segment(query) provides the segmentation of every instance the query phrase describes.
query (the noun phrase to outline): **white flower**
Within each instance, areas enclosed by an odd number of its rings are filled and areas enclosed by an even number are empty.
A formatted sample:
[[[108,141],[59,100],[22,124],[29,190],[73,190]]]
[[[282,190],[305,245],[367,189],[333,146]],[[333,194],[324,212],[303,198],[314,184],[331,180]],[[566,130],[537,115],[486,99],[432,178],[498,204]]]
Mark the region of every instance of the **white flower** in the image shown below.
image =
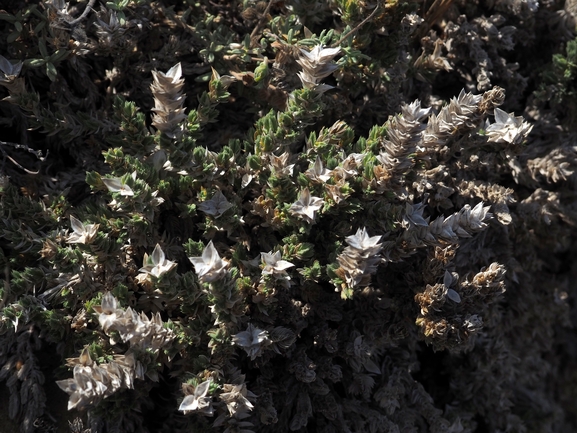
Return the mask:
[[[289,210],[293,215],[302,217],[305,221],[309,223],[313,223],[315,219],[315,212],[319,210],[324,204],[324,200],[318,197],[311,196],[308,188],[305,188],[301,193],[298,201],[292,204]]]
[[[127,185],[123,182],[121,178],[103,178],[102,180],[103,182],[110,192],[119,192],[123,196],[134,196],[133,190]]]
[[[281,259],[281,253],[277,251],[274,254],[270,253],[261,253],[261,257],[264,267],[262,273],[266,275],[288,276],[285,270],[295,265],[287,261]]]
[[[12,64],[9,60],[4,57],[0,55],[0,84],[6,83],[8,84],[13,82],[17,78],[21,71],[23,64],[22,62],[17,62],[16,64]]]
[[[331,177],[332,171],[325,168],[321,159],[317,154],[315,163],[304,173],[310,179],[318,182],[325,183]]]
[[[494,110],[495,119],[495,123],[490,125],[487,120],[486,133],[489,138],[488,141],[499,143],[519,144],[523,141],[532,129],[532,125],[524,121],[522,116],[513,117],[513,113],[508,113],[496,107]]]
[[[100,325],[106,333],[112,325],[113,326],[119,316],[122,316],[124,312],[120,309],[118,309],[118,304],[116,299],[110,292],[106,292],[102,298],[101,305],[94,308],[99,314],[98,318]]]
[[[301,49],[301,56],[296,60],[304,70],[298,73],[304,88],[313,89],[320,93],[332,88],[332,86],[320,84],[320,80],[328,76],[338,68],[338,65],[331,63],[332,59],[340,52],[340,47],[334,48],[325,48],[323,49],[321,45],[317,45],[309,52],[305,50]]]
[[[139,269],[139,272],[143,272],[147,274],[150,274],[158,278],[163,274],[170,271],[176,266],[176,262],[173,262],[166,259],[164,253],[158,244],[157,244],[151,256],[149,256],[145,252],[143,260],[143,267]]]
[[[131,347],[138,347],[142,349],[150,349],[154,352],[157,352],[173,340],[175,336],[169,328],[165,327],[159,313],[158,312],[149,319],[143,312],[139,314],[130,307],[125,310],[118,307],[118,302],[110,292],[104,295],[100,306],[93,307],[99,314],[99,322],[103,330],[110,338],[111,344],[116,344],[111,331],[117,331],[120,337],[123,342],[129,342]]]
[[[213,282],[222,278],[226,271],[227,263],[221,259],[211,240],[204,250],[201,257],[189,257],[189,259],[194,266],[197,274],[201,282]]]
[[[213,216],[218,219],[223,214],[230,208],[233,206],[226,198],[222,192],[218,191],[211,199],[203,202],[198,205],[198,208],[205,213]]]
[[[190,395],[186,395],[179,407],[179,410],[184,412],[184,414],[191,412],[200,412],[211,417],[213,415],[212,398],[207,395],[212,380],[210,379],[200,384],[194,389],[194,393]]]
[[[70,243],[76,243],[89,244],[93,242],[96,236],[99,224],[84,224],[78,219],[71,215],[70,218],[71,226],[74,232],[66,239]]]
[[[362,228],[357,230],[356,234],[345,238],[346,241],[350,247],[359,252],[362,252],[363,255],[372,256],[376,254],[381,250],[382,244],[378,243],[382,236],[375,236],[371,237],[366,233],[366,228]]]
[[[302,55],[296,61],[302,66],[305,73],[311,75],[316,79],[319,80],[328,76],[338,68],[338,65],[330,63],[335,56],[339,54],[340,50],[340,47],[332,48],[323,48],[320,44],[316,46],[309,52],[303,49],[300,49]]]
[[[268,337],[268,332],[255,327],[249,323],[247,330],[238,333],[232,337],[233,343],[241,347],[245,350],[252,360],[261,355],[263,347],[272,343],[272,341]]]

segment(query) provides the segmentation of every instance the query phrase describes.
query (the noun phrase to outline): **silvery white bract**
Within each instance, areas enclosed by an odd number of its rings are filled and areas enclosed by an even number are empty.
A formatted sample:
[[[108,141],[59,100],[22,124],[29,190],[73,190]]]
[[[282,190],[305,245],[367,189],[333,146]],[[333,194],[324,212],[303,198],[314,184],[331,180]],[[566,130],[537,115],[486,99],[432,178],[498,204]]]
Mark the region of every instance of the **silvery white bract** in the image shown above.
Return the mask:
[[[406,212],[403,218],[402,223],[402,227],[407,228],[415,226],[428,226],[428,222],[422,215],[425,208],[424,203],[414,204],[406,203]]]
[[[118,309],[117,299],[109,292],[108,292],[103,295],[101,302],[100,311],[98,319],[100,325],[106,333],[112,325],[118,318],[117,312],[122,316],[123,311]]]
[[[364,287],[370,284],[372,276],[376,271],[381,260],[378,254],[382,248],[382,243],[378,243],[382,236],[375,236],[371,237],[367,234],[366,228],[358,229],[355,235],[344,238],[349,245],[336,259],[340,266],[336,271],[337,275],[343,280],[349,289]],[[340,294],[345,298],[349,296],[344,290]],[[343,288],[337,287],[337,292]]]
[[[218,218],[224,214],[227,210],[233,206],[226,198],[221,191],[217,191],[217,193],[209,200],[203,202],[198,205],[198,209],[205,213]]]
[[[185,396],[178,409],[185,414],[193,412],[198,412],[208,416],[212,416],[214,411],[212,405],[212,398],[207,395],[212,380],[210,379],[196,386],[193,393]]]
[[[134,193],[130,186],[123,182],[122,178],[103,178],[102,181],[107,188],[111,192],[118,192],[122,196],[134,196]]]
[[[320,84],[320,81],[338,69],[338,65],[331,63],[332,59],[340,52],[340,47],[323,49],[321,45],[317,45],[309,52],[301,48],[301,55],[296,61],[302,66],[303,70],[298,75],[305,89],[312,89],[319,93],[322,93],[332,88],[332,86]]]
[[[96,32],[100,40],[104,41],[109,44],[112,42],[115,33],[119,34],[123,34],[127,29],[123,28],[118,18],[116,11],[112,10],[105,10],[107,11],[97,15],[96,22],[94,23],[97,29]]]
[[[177,265],[176,262],[169,261],[165,258],[165,254],[160,247],[158,243],[150,257],[145,252],[143,260],[143,267],[139,269],[139,272],[143,272],[147,274],[150,274],[158,278],[163,274],[170,271]]]
[[[281,259],[281,253],[277,251],[274,254],[270,253],[261,253],[261,258],[264,265],[262,273],[266,275],[271,275],[282,276],[287,275],[285,270],[295,265],[287,261]]]
[[[454,282],[458,282],[458,274],[452,275],[454,274],[448,271],[445,271],[443,279],[443,285],[448,288],[452,286]]]
[[[201,257],[189,257],[189,259],[194,266],[197,274],[201,282],[208,282],[208,283],[216,281],[225,276],[227,263],[221,259],[211,240],[204,250]]]
[[[268,332],[255,327],[250,322],[246,330],[238,333],[232,337],[233,343],[241,347],[245,350],[252,360],[261,355],[263,347],[273,343],[268,337]]]
[[[451,98],[449,104],[445,105],[438,114],[432,114],[428,119],[427,125],[423,135],[423,141],[422,145],[423,149],[428,149],[439,148],[444,145],[451,136],[458,132],[461,128],[474,125],[478,114],[478,108],[483,96],[470,93],[466,93],[463,88],[457,98]]]
[[[361,228],[363,229],[358,229],[355,235],[349,236],[345,238],[346,241],[350,247],[358,251],[364,256],[370,256],[374,255],[378,253],[383,245],[378,243],[382,236],[376,236],[370,237],[367,232],[365,227]]]
[[[315,213],[324,205],[324,200],[319,197],[315,197],[311,196],[309,189],[305,188],[301,193],[297,202],[293,203],[289,209],[289,211],[292,215],[300,217],[309,223],[314,223],[315,217]]]
[[[320,156],[317,155],[315,162],[305,173],[305,176],[312,180],[317,182],[324,183],[331,178],[332,171],[325,168]]]
[[[340,47],[332,48],[322,48],[322,45],[316,45],[310,52],[300,48],[301,56],[296,61],[301,65],[307,74],[314,76],[316,80],[325,78],[337,69],[338,69],[338,65],[332,64],[330,63],[336,55],[338,55],[340,51]]]
[[[165,327],[159,313],[154,314],[150,319],[142,312],[139,314],[130,307],[123,309],[118,307],[118,302],[114,296],[109,292],[103,295],[101,305],[93,307],[99,314],[99,322],[105,334],[109,336],[111,345],[116,343],[115,339],[118,335],[123,342],[128,342],[131,347],[149,350],[154,354],[170,343],[175,337],[171,330]],[[112,331],[117,331],[117,334],[112,334]]]
[[[483,202],[479,202],[473,209],[467,204],[458,212],[452,214],[445,218],[440,216],[426,226],[416,226],[406,230],[402,236],[411,248],[420,245],[437,245],[440,241],[454,243],[458,243],[460,238],[469,238],[475,233],[484,229],[487,227],[487,221],[494,216],[489,212],[490,206],[484,206]]]
[[[182,135],[183,129],[182,121],[186,120],[186,115],[184,111],[184,104],[186,97],[182,91],[185,82],[182,76],[182,68],[180,62],[171,68],[165,73],[152,70],[153,82],[150,87],[154,97],[155,106],[152,110],[154,113],[152,120],[152,125],[170,138],[178,138]]]
[[[74,232],[68,236],[67,241],[69,243],[74,243],[89,244],[93,242],[97,234],[99,224],[84,224],[79,220],[75,217],[71,215],[70,218],[71,226]]]
[[[6,83],[7,84],[11,83],[17,78],[21,71],[23,64],[22,62],[18,62],[15,64],[13,64],[8,60],[4,57],[0,55],[0,84]]]
[[[143,378],[140,374],[141,366],[132,353],[125,355],[115,355],[112,361],[97,365],[90,355],[86,345],[78,358],[68,358],[66,363],[74,365],[73,372],[73,378],[57,381],[56,384],[64,391],[70,395],[68,403],[68,410],[79,409],[98,404],[101,400],[110,396],[120,389],[133,389],[134,377]]]
[[[500,143],[519,144],[524,141],[531,130],[533,126],[526,122],[524,120],[522,116],[514,116],[513,113],[508,113],[498,108],[494,108],[495,124],[489,124],[487,119],[486,133],[489,138],[488,141],[493,142]]]

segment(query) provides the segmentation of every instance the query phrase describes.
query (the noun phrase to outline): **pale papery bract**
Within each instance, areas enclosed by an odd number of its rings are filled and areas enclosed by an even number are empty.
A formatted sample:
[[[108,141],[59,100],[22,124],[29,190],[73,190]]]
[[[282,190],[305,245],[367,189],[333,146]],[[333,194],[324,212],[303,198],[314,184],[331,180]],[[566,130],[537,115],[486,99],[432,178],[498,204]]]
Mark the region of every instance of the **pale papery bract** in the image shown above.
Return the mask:
[[[286,269],[295,266],[291,263],[282,259],[281,253],[277,251],[278,252],[272,253],[261,253],[261,259],[264,265],[262,273],[266,275],[268,274],[280,276],[286,276]]]
[[[547,3],[535,14],[537,1],[496,0],[491,8],[477,2],[437,2],[408,14],[400,2],[249,2],[220,14],[201,0],[193,11],[145,1],[120,10],[85,8],[84,25],[66,25],[85,5],[70,6],[63,0],[23,16],[6,6],[2,16],[9,26],[8,39],[19,51],[2,63],[3,111],[17,115],[11,126],[19,143],[1,142],[6,160],[47,145],[52,150],[40,176],[21,177],[8,165],[0,182],[1,259],[7,274],[0,308],[0,381],[7,381],[12,417],[27,417],[30,427],[44,409],[40,351],[55,349],[59,357],[87,344],[94,352],[94,362],[81,353],[64,385],[74,408],[86,408],[94,430],[131,432],[159,414],[162,420],[171,404],[149,397],[151,391],[175,399],[175,384],[183,383],[181,414],[168,419],[164,429],[210,429],[216,432],[420,430],[471,432],[481,423],[490,431],[521,431],[527,424],[546,431],[573,430],[561,400],[571,375],[556,361],[567,354],[563,338],[573,293],[567,271],[571,259],[575,162],[574,109],[574,1]],[[439,355],[464,361],[445,370],[453,399],[448,407],[427,386],[437,373],[427,362]],[[166,256],[175,258],[211,240],[220,253],[176,269]],[[51,38],[39,52],[26,32],[45,20]],[[515,110],[535,126],[530,133],[496,109]],[[68,220],[69,215],[101,224],[92,243],[88,227]],[[324,203],[293,206],[305,188]],[[211,204],[218,190],[235,206],[223,211]],[[254,78],[254,66],[273,56],[267,76]],[[227,403],[239,392],[254,406]],[[436,25],[436,3],[451,3]],[[449,102],[447,94],[458,85],[466,90]],[[110,177],[113,205],[100,179]],[[236,32],[248,25],[255,33],[245,39]],[[214,71],[232,71],[239,83]],[[547,371],[548,387],[534,371]],[[525,414],[547,412],[536,422]],[[115,402],[101,401],[113,389]],[[504,102],[502,83],[511,96]]]
[[[513,113],[508,113],[496,107],[494,111],[495,119],[495,123],[491,124],[487,121],[487,124],[485,130],[490,142],[514,144],[518,144],[525,140],[527,136],[533,127],[530,123],[525,122],[522,116],[514,116]]]
[[[71,226],[74,232],[67,237],[67,242],[72,243],[91,244],[95,239],[98,232],[99,224],[83,224],[82,222],[72,215],[70,217]]]
[[[257,328],[250,323],[249,322],[247,329],[232,336],[232,342],[244,349],[252,360],[261,355],[263,348],[272,343],[268,336],[268,332],[264,330]]]
[[[303,219],[309,223],[313,223],[315,220],[316,212],[321,209],[325,201],[319,197],[315,197],[311,195],[309,190],[310,189],[306,188],[301,191],[301,193],[297,202],[293,203],[289,209],[292,214],[299,217]]]
[[[214,412],[214,409],[212,405],[212,398],[207,395],[212,381],[210,379],[196,386],[193,393],[185,396],[180,405],[178,410],[183,412],[185,415],[194,412],[202,413],[203,415],[212,416]]]
[[[157,278],[166,273],[169,272],[177,266],[177,263],[166,259],[165,254],[161,248],[159,244],[157,244],[150,257],[146,252],[144,255],[143,262],[143,266],[138,271],[146,275],[150,274]]]
[[[224,277],[228,265],[226,261],[222,260],[212,242],[211,240],[203,251],[201,257],[189,257],[189,259],[194,266],[200,281],[210,283],[218,280]]]

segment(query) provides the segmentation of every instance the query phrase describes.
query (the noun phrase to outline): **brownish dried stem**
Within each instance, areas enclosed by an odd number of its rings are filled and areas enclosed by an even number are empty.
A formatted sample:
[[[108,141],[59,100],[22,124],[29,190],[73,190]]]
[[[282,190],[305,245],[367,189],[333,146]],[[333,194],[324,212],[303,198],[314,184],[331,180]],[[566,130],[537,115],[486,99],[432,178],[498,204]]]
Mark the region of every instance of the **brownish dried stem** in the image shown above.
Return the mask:
[[[435,0],[424,15],[424,23],[419,29],[417,33],[419,38],[423,37],[439,19],[441,19],[444,15],[453,2],[453,0]]]
[[[358,30],[370,20],[374,17],[379,8],[378,4],[368,17],[367,17],[360,23],[354,28],[343,36],[335,43],[331,45],[331,48],[334,48],[338,46],[347,38],[358,31]]]
[[[275,0],[269,0],[268,4],[263,12],[262,16],[250,35],[251,45],[253,45],[255,37],[265,23],[267,19],[268,14],[272,5]]]

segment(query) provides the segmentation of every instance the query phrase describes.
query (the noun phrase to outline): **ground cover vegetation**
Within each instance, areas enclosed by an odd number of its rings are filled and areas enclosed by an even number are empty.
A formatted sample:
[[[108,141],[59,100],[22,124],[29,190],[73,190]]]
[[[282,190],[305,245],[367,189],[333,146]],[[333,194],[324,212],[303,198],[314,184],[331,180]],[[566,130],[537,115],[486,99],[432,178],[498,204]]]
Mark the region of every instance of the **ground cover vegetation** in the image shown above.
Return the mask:
[[[2,410],[23,433],[42,432],[320,432],[577,432],[576,238],[577,136],[577,3],[573,0],[329,0],[32,1],[4,0],[0,7],[0,154],[0,374]]]

